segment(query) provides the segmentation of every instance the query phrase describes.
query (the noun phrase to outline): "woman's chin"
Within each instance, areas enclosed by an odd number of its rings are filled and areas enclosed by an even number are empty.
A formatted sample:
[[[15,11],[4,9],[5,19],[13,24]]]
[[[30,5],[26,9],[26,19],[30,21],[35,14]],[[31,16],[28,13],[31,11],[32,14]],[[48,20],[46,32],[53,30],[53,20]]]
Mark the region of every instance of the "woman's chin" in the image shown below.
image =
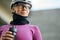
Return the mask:
[[[18,14],[21,16],[27,16],[29,15],[23,14]]]
[[[27,15],[20,15],[23,16],[29,16]]]
[[[28,16],[28,14],[26,13],[21,13],[21,16]]]

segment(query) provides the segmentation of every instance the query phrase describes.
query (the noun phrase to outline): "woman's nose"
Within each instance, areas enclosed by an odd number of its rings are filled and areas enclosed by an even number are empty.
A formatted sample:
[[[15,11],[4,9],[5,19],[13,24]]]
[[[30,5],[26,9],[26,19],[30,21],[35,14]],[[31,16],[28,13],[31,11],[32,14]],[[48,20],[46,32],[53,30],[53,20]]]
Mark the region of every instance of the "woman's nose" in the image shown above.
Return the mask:
[[[22,10],[26,10],[26,7],[22,7]]]

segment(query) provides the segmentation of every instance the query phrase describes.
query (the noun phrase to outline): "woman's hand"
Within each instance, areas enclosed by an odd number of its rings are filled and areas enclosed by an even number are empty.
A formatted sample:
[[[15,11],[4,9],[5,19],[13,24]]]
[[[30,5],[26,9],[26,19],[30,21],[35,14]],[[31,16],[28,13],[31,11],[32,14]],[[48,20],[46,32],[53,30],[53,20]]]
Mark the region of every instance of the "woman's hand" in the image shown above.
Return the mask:
[[[12,32],[9,31],[7,32],[2,36],[2,40],[13,40],[14,36],[13,37]]]

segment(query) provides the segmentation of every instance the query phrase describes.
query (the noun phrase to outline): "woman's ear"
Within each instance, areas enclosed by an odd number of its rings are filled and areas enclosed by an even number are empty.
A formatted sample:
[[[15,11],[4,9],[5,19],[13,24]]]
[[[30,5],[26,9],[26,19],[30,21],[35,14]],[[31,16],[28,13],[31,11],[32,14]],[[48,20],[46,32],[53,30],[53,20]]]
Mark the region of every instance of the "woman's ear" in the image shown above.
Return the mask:
[[[15,12],[14,6],[11,10],[11,12]]]

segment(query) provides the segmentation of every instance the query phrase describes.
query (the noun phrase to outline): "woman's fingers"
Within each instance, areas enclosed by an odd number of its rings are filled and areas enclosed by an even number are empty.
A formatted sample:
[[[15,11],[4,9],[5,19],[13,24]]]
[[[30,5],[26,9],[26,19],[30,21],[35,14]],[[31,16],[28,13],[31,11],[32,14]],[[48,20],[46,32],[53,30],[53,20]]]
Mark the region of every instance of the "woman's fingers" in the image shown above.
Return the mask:
[[[13,38],[14,36],[10,34],[7,34],[2,37],[8,37]]]
[[[7,34],[11,34],[13,33],[9,31],[7,32],[5,33]]]
[[[2,37],[3,40],[13,40],[14,36],[13,37],[12,32],[9,31],[5,33]]]
[[[6,37],[2,37],[2,40],[14,40],[12,38]]]

